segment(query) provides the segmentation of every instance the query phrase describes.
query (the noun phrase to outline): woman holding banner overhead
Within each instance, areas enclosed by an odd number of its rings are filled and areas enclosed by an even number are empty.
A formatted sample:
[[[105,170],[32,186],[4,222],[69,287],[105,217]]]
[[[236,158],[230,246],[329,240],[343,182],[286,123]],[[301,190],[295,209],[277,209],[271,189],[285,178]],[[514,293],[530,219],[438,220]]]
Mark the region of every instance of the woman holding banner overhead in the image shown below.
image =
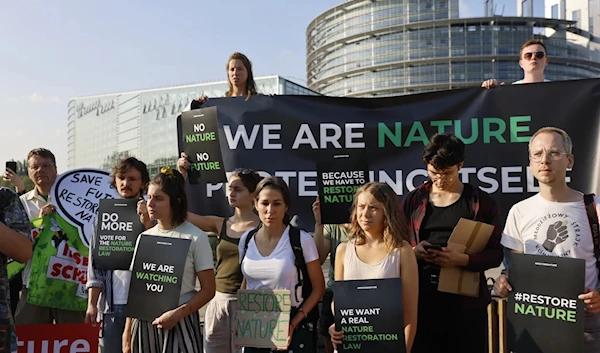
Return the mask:
[[[227,188],[228,202],[234,209],[234,215],[230,217],[204,216],[188,213],[188,221],[204,231],[217,234],[219,242],[216,248],[216,289],[215,296],[207,306],[205,315],[204,328],[204,353],[215,353],[242,352],[234,347],[232,331],[235,323],[235,314],[237,310],[237,291],[241,285],[243,278],[240,266],[238,247],[241,235],[249,229],[257,227],[261,221],[254,211],[254,199],[256,187],[262,178],[258,173],[253,170],[240,168],[235,170],[229,179]],[[178,163],[178,168],[185,178],[189,167],[186,153],[182,153]]]
[[[226,67],[228,78],[228,84],[229,88],[225,95],[227,97],[234,97],[245,96],[247,101],[252,95],[257,95],[256,85],[254,80],[251,61],[243,54],[235,51],[228,59]],[[198,109],[205,103],[208,98],[205,94],[192,101],[189,107],[183,111]]]
[[[406,352],[410,352],[416,332],[417,320],[418,290],[418,270],[415,256],[408,241],[406,225],[402,217],[397,196],[390,186],[384,183],[371,182],[358,189],[355,195],[351,218],[351,227],[348,242],[339,245],[336,252],[335,269],[335,281],[370,279],[402,278],[402,288],[403,316]],[[335,325],[331,325],[329,331],[333,345],[342,344],[343,332],[335,330]]]
[[[316,307],[325,290],[324,278],[319,261],[319,255],[315,244],[310,235],[289,225],[288,211],[291,197],[288,187],[282,179],[277,177],[267,177],[258,184],[256,191],[256,208],[261,221],[260,226],[243,234],[240,240],[239,249],[244,280],[241,288],[253,290],[290,290],[291,308],[287,345],[289,350],[298,353],[303,352],[316,353],[316,317]],[[270,348],[245,347],[244,353],[271,352]]]
[[[157,221],[157,225],[143,233],[138,239],[138,244],[144,235],[155,235],[167,238],[191,239],[184,265],[178,307],[164,313],[152,321],[146,321],[128,317],[123,338],[123,352],[144,353],[202,353],[202,342],[198,310],[213,298],[215,290],[215,285],[212,254],[206,233],[186,221],[187,213],[187,202],[183,175],[167,167],[161,169],[161,173],[154,177],[149,184],[147,209],[151,218]],[[196,279],[200,282],[201,290],[196,292]],[[138,253],[137,245],[133,262]],[[129,302],[132,302],[131,288]]]

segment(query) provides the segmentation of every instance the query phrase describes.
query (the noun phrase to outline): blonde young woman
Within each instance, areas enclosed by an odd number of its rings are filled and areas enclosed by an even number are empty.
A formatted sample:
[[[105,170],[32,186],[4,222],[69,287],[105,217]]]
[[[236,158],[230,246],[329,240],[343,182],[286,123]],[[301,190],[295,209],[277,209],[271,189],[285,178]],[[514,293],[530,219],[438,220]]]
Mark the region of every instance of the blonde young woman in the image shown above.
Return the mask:
[[[403,317],[406,351],[410,353],[416,332],[418,299],[418,269],[416,259],[411,246],[407,241],[407,228],[400,211],[400,205],[396,194],[387,184],[374,182],[362,186],[356,193],[351,218],[351,228],[348,242],[339,245],[336,252],[335,267],[335,281],[367,279],[402,278]],[[331,325],[329,329],[333,345],[342,344],[343,332],[335,331],[335,325]]]

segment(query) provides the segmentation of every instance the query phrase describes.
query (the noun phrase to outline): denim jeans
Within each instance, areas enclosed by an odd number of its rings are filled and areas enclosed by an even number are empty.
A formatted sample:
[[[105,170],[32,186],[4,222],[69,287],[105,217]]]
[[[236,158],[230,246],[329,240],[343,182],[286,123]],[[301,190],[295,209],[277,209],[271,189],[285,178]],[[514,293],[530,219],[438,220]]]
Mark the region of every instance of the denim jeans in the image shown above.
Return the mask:
[[[113,312],[103,314],[102,333],[99,343],[100,343],[100,353],[107,353],[122,352],[122,337],[125,326],[126,319],[125,310],[126,305],[112,305]]]

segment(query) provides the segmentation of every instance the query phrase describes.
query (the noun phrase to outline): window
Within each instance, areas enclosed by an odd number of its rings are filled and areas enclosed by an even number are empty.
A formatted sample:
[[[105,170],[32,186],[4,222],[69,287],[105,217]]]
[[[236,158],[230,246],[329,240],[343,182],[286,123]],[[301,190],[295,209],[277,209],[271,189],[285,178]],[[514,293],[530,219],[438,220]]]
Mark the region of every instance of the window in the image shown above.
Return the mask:
[[[576,22],[578,22],[580,20],[581,14],[581,10],[577,10],[572,12],[572,20]]]
[[[552,5],[551,10],[551,18],[556,19],[558,19],[558,4],[554,4],[556,5]]]
[[[594,34],[594,19],[595,18],[591,17],[589,19],[589,32],[593,34]]]

